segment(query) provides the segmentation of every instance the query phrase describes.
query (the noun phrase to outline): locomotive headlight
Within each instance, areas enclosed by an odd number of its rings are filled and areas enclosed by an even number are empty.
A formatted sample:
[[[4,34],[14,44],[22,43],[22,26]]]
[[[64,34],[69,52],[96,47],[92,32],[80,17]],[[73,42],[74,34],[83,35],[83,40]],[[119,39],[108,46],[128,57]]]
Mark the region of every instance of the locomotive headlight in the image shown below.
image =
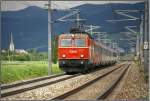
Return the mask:
[[[64,58],[67,56],[64,54],[61,56]]]
[[[85,56],[82,54],[79,56],[82,58]]]

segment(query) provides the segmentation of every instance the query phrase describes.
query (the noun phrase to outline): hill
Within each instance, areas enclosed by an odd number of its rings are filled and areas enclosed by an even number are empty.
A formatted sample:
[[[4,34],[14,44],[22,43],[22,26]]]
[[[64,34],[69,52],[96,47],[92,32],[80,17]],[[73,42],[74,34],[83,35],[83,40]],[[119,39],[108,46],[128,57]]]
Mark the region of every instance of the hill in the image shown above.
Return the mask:
[[[12,31],[13,34],[15,46],[17,49],[21,48],[25,49],[32,48],[37,48],[41,51],[47,51],[47,47],[48,37],[47,32],[48,34],[48,17],[47,10],[38,7],[32,6],[25,9],[18,11],[8,11],[2,12],[2,48],[8,48],[9,36]],[[125,35],[120,34],[119,32],[121,32],[126,31],[123,26],[130,25],[139,25],[139,21],[133,21],[122,23],[111,23],[106,21],[106,20],[113,19],[123,19],[124,17],[115,14],[113,11],[117,9],[140,9],[138,10],[144,9],[144,3],[138,3],[134,4],[106,4],[100,5],[90,4],[86,4],[75,7],[73,8],[77,8],[81,10],[81,18],[83,18],[87,19],[85,23],[86,24],[91,25],[96,25],[101,26],[100,30],[98,31],[104,31],[108,33],[111,38],[117,42],[119,41],[119,38],[126,38]],[[59,22],[61,23],[57,23],[53,24],[52,31],[52,36],[61,34],[63,32],[69,32],[69,28],[74,24],[70,22],[65,23]],[[55,19],[59,18],[68,13],[67,11],[54,11],[53,9],[52,14],[52,20],[57,20]],[[127,47],[128,44],[123,43],[119,43],[121,47]],[[138,17],[139,17],[140,14],[133,14]]]

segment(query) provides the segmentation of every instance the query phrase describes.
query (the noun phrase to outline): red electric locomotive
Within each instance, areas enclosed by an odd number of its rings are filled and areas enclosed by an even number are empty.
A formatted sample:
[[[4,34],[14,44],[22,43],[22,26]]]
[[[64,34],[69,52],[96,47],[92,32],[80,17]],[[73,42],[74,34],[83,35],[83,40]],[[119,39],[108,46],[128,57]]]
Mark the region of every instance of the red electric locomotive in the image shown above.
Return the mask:
[[[64,71],[67,73],[78,72],[85,72],[90,69],[95,67],[96,66],[104,65],[108,65],[116,63],[117,57],[117,53],[113,50],[93,40],[91,36],[87,33],[85,32],[81,32],[79,33],[62,34],[59,36],[58,43],[58,55],[59,67]]]

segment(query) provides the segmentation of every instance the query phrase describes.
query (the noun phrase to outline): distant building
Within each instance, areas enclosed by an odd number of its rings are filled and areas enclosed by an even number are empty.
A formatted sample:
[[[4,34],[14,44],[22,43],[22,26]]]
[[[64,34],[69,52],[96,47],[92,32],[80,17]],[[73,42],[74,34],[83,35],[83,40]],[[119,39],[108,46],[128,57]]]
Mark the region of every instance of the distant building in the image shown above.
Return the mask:
[[[12,52],[16,51],[15,50],[15,46],[13,41],[13,37],[12,33],[11,33],[9,46],[9,50]]]
[[[15,53],[22,54],[28,54],[28,52],[26,50],[22,49],[15,49]]]
[[[2,52],[3,53],[5,53],[7,51],[3,49]]]
[[[10,36],[10,40],[9,43],[10,41],[9,46],[9,51],[14,52],[18,54],[28,54],[28,52],[23,49],[15,49],[15,46],[13,41],[13,37],[12,32]]]

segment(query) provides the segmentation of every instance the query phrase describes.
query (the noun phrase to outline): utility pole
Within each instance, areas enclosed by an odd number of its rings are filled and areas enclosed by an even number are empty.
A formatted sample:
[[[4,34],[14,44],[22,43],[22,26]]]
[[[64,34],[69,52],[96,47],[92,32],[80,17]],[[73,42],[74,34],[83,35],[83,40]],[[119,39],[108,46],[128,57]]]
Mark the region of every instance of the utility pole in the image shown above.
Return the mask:
[[[143,13],[141,11],[142,14],[141,15],[140,28],[140,36],[139,34],[140,38],[139,42],[140,41],[139,43],[141,44],[139,45],[140,47],[139,46],[140,59],[140,64],[143,65],[143,60],[144,62],[143,57],[143,52],[142,48],[143,42],[143,33],[144,35],[143,28]]]
[[[80,27],[80,23],[81,21],[85,21],[87,19],[81,19],[80,17],[80,13],[79,15],[80,11],[79,9],[67,9],[65,10],[61,10],[64,11],[72,11],[68,14],[67,14],[64,16],[56,20],[56,21],[63,22],[72,21],[70,22],[76,21],[76,27]],[[76,15],[76,19],[70,19],[69,17],[73,16]]]
[[[93,32],[94,29],[97,29],[101,27],[99,26],[87,25],[82,25],[86,28],[90,28],[84,31],[89,32],[90,32],[91,35],[95,34]]]
[[[98,40],[100,43],[101,40],[101,36],[104,34],[98,34]]]
[[[117,47],[117,43],[113,43],[113,49],[116,49]]]
[[[142,24],[143,26],[143,21],[142,14],[140,18],[138,18],[129,14],[126,13],[138,13],[138,11],[141,15],[143,11],[144,13],[144,10],[115,10],[116,14],[123,15],[121,16],[129,17],[127,19],[115,20],[106,20],[109,21],[121,22],[124,21],[132,21],[141,20],[140,25],[140,34],[139,34],[130,28],[128,27],[132,27],[134,26],[124,27],[127,29],[132,32],[137,34],[136,51],[137,58],[141,59],[140,60],[140,62],[142,58],[140,57],[142,57],[141,52],[142,54],[141,45],[142,45],[141,41],[141,37],[143,33],[143,29],[141,28],[143,28]]]
[[[107,37],[107,33],[105,32],[92,32],[92,33],[97,35],[99,43],[100,42],[102,41],[100,40]]]
[[[149,10],[149,0],[146,0],[145,3],[145,14],[144,18],[145,16],[144,21],[145,19],[144,23],[145,21],[144,26],[144,34],[143,38],[144,44],[144,48],[143,46],[144,50],[143,49],[144,53],[144,55],[143,53],[144,57],[144,66],[145,72],[149,73],[149,25],[148,27],[149,19],[148,18],[149,14],[148,16]]]
[[[80,19],[79,12],[78,10],[77,17],[77,28],[81,27],[80,26],[80,22],[79,21]]]
[[[143,24],[142,20],[141,18],[140,27],[140,34],[132,29],[130,28],[136,27],[138,26],[126,26],[125,28],[131,32],[135,34],[136,34],[136,58],[139,59],[140,57],[140,36],[142,33],[142,29],[141,31],[142,27],[142,22]]]
[[[139,53],[140,55],[139,48],[140,48],[139,45],[140,41],[139,43],[139,35],[137,35],[136,44],[136,52],[137,60],[139,57]]]
[[[52,60],[51,49],[52,51],[51,46],[51,22],[52,24],[51,19],[51,4],[50,0],[48,0],[48,75],[51,75],[52,73]]]
[[[90,33],[92,36],[93,32],[92,34],[93,28],[92,30],[92,25],[90,25]]]
[[[125,50],[125,55],[127,59],[127,57],[128,51],[126,46]]]

